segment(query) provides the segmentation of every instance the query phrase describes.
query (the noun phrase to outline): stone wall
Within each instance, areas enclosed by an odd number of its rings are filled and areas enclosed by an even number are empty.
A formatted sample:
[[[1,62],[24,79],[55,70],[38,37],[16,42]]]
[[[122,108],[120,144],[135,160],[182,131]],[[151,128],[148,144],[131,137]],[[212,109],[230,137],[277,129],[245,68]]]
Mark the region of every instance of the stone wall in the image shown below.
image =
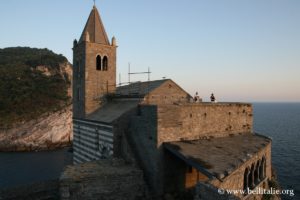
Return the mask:
[[[16,187],[8,189],[0,190],[0,200],[39,200],[44,199],[51,200],[55,200],[59,198],[59,181],[57,180],[50,180],[48,181],[44,181],[36,183],[23,186]]]
[[[236,196],[227,194],[224,192],[223,194],[223,190],[219,190],[219,189],[211,185],[201,182],[199,182],[196,187],[196,192],[194,200],[232,200],[240,200],[240,198]]]
[[[164,179],[165,173],[169,173],[169,169],[165,169],[164,162],[165,164],[164,150],[161,144],[164,142],[185,140],[202,139],[212,137],[220,137],[229,136],[230,134],[247,133],[252,132],[252,108],[250,104],[228,103],[187,103],[179,105],[164,104],[154,105],[141,105],[137,114],[131,118],[130,130],[129,132],[130,136],[129,140],[138,159],[145,173],[145,177],[148,182],[157,195],[161,194],[169,188],[164,188],[164,182],[169,181]],[[184,183],[186,177],[181,177]],[[186,174],[183,171],[183,176]]]
[[[85,72],[85,110],[86,114],[90,114],[100,107],[104,100],[104,99],[100,98],[109,93],[114,92],[116,87],[116,47],[112,46],[105,45],[93,43],[86,43]],[[108,60],[108,67],[107,71],[96,70],[96,58],[99,54],[103,60],[103,56],[107,56]]]
[[[244,133],[253,131],[252,127],[253,121],[251,104],[233,103],[188,103],[190,104],[176,105],[158,105],[158,138],[157,142],[158,146],[164,142],[185,140],[206,139],[212,137],[224,137],[229,136],[232,134]]]
[[[113,126],[111,125],[85,120],[73,119],[74,139],[73,143],[74,155],[74,162],[75,164],[89,161],[112,157],[114,152],[114,148],[113,141],[114,143],[113,132]]]
[[[150,94],[146,95],[142,104],[157,105],[166,104],[181,103],[185,103],[189,102],[192,97],[185,91],[179,86],[174,82],[171,80],[167,80],[167,81],[157,88],[149,93]]]
[[[114,157],[121,157],[127,160],[128,161],[135,162],[130,145],[128,143],[128,139],[126,136],[129,130],[130,120],[131,116],[135,116],[137,113],[137,108],[134,108],[124,113],[119,117],[115,120],[113,122],[113,127],[114,139],[113,143],[114,147]]]
[[[115,91],[116,85],[116,46],[105,45],[96,43],[86,42],[82,42],[73,47],[73,60],[74,66],[73,91],[74,101],[73,99],[74,107],[74,117],[78,118],[82,118],[86,115],[91,113],[98,109],[101,105],[101,104],[105,103],[105,98],[103,98],[107,93],[111,93]],[[96,58],[99,54],[103,60],[104,55],[108,58],[108,67],[106,71],[96,69]]]
[[[79,118],[83,118],[85,115],[85,106],[84,108],[85,102],[85,97],[84,99],[85,93],[85,66],[84,68],[85,60],[85,43],[81,43],[73,47],[73,79],[72,83],[73,99],[73,117]]]
[[[253,155],[249,155],[249,157],[247,161],[236,170],[233,172],[221,182],[216,179],[210,182],[214,185],[214,186],[219,188],[226,189],[238,189],[243,190],[244,188],[244,173],[246,168],[256,164],[258,160],[261,160],[263,156],[264,157],[266,158],[266,175],[263,181],[271,180],[272,176],[272,171],[271,173],[272,168],[271,163],[271,143],[264,148],[259,151],[255,154]],[[241,197],[244,195],[237,195]]]
[[[143,179],[143,171],[134,166],[126,163],[122,160],[118,159],[105,159],[103,160],[95,161],[68,167],[64,172],[60,179],[60,194],[61,200],[77,200],[81,199],[98,200],[123,200],[146,199],[146,186]]]
[[[20,151],[43,150],[47,150],[65,146],[70,145],[73,139],[72,126],[72,113],[71,106],[53,113],[48,113],[43,115],[39,118],[35,120],[30,121],[10,129],[4,129],[0,130],[0,151]]]
[[[148,105],[149,106],[141,106],[140,109],[139,114],[133,115],[131,118],[129,129],[127,136],[128,137],[128,141],[137,160],[143,170],[145,175],[145,179],[149,185],[151,190],[154,192],[154,195],[158,195],[162,193],[163,188],[163,184],[161,179],[161,174],[162,172],[159,167],[158,164],[160,153],[157,148],[157,142],[156,144],[157,139],[156,135],[157,131],[157,110],[156,106],[152,106]]]

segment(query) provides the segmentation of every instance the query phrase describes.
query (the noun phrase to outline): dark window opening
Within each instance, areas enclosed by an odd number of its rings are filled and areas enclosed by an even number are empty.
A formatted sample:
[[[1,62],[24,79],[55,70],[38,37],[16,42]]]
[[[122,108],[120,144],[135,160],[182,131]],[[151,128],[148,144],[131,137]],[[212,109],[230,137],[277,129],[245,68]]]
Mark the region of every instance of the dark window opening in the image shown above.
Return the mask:
[[[98,55],[96,58],[96,69],[98,70],[102,70],[101,58],[102,57]]]
[[[107,56],[104,56],[103,61],[103,70],[106,71],[108,70],[108,60]]]
[[[258,162],[255,167],[254,174],[254,180],[253,180],[255,185],[256,185],[260,182],[259,177],[259,170],[258,172],[259,168],[259,162]]]
[[[255,187],[254,182],[254,166],[252,163],[252,166],[250,170],[250,173],[248,178],[249,178],[248,182],[248,186],[251,190],[252,189]]]
[[[247,190],[248,186],[249,176],[249,171],[247,167],[244,173],[244,190]]]

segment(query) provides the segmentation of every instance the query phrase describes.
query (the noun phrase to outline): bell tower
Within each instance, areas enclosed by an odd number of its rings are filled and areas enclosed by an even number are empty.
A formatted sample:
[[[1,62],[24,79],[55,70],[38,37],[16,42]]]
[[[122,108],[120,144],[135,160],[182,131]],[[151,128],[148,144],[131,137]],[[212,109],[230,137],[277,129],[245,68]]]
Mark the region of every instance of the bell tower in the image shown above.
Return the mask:
[[[117,47],[115,38],[113,36],[111,43],[108,39],[105,29],[96,6],[93,6],[92,10],[79,40],[80,41],[74,40],[73,47],[73,117],[78,118],[85,118],[88,114],[92,113],[102,106],[105,102],[107,95],[115,92],[116,86],[116,51]]]

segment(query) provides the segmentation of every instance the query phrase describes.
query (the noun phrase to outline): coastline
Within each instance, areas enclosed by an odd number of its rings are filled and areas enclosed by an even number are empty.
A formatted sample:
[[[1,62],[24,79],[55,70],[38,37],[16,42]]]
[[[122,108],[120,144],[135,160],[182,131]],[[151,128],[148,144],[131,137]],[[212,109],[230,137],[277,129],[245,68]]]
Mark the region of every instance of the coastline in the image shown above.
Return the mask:
[[[21,144],[16,143],[12,143],[8,144],[4,143],[0,143],[0,152],[32,152],[49,151],[62,149],[67,147],[71,148],[72,147],[72,143],[70,140],[70,142],[52,143],[45,143],[45,144],[41,146],[35,145],[30,145],[19,143]]]

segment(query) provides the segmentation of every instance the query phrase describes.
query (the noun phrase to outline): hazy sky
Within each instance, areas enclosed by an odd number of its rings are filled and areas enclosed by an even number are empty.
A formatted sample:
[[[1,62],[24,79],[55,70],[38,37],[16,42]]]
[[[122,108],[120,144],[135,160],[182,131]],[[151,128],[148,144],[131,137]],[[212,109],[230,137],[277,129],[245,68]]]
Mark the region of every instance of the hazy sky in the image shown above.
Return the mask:
[[[167,0],[96,0],[96,5],[99,10],[109,38],[116,36],[118,45],[117,68],[123,82],[127,81],[128,62],[130,62],[132,71],[146,71],[149,66],[152,72],[151,79],[171,78],[186,90],[193,95],[197,90],[202,98],[207,100],[211,92],[215,93],[217,100],[222,101],[300,101],[300,0]],[[0,0],[0,48],[15,46],[25,46],[47,48],[64,55],[72,62],[72,43],[75,38],[79,39],[93,4],[92,0]],[[147,80],[147,75],[138,76],[135,80]]]

